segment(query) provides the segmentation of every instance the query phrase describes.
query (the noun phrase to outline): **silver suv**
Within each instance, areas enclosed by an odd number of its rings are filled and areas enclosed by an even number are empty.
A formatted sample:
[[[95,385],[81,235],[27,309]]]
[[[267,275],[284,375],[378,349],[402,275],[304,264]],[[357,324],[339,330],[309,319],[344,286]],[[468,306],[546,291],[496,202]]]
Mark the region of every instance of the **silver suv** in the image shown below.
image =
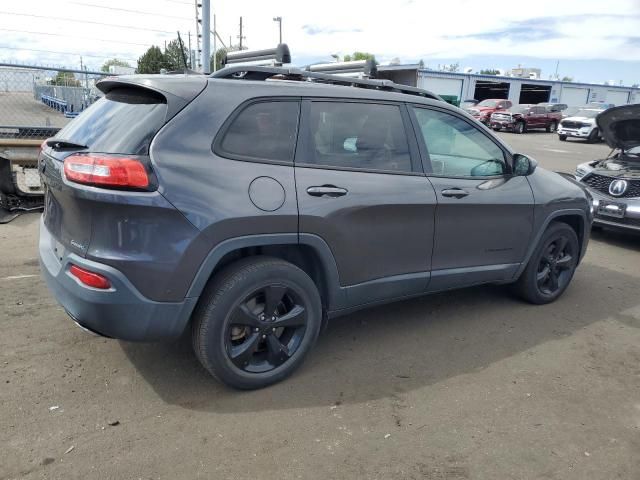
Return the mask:
[[[627,105],[608,109],[596,117],[597,127],[607,143],[616,152],[605,159],[592,161],[579,165],[575,173],[576,178],[586,187],[594,198],[593,202],[595,213],[594,224],[601,226],[611,226],[640,232],[640,105]]]

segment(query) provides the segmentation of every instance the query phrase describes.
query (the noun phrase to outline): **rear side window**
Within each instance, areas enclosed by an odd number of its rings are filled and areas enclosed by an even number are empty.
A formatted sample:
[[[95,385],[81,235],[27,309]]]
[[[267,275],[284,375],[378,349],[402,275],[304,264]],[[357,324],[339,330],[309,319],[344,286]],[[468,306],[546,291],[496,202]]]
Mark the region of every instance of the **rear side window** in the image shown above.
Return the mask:
[[[361,103],[311,102],[309,119],[310,131],[308,158],[303,159],[307,163],[348,168],[372,169],[411,172],[412,168],[408,142],[399,106],[394,105]]]
[[[90,151],[95,152],[143,155],[148,153],[150,143],[155,134],[164,124],[167,111],[166,101],[163,96],[149,90],[139,89],[121,88],[112,90],[96,102],[78,117],[59,132],[55,137],[74,143],[88,146]]]
[[[218,150],[223,156],[236,157],[243,159],[261,159],[292,162],[295,148],[299,110],[299,103],[295,101],[270,101],[251,104],[239,113],[233,120],[224,133]]]

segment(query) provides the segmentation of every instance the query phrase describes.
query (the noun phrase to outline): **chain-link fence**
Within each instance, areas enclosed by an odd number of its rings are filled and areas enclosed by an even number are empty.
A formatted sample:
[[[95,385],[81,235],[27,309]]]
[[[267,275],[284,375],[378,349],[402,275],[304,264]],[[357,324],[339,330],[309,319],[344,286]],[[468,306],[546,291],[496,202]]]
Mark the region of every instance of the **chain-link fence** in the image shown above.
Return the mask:
[[[95,87],[95,82],[110,74],[78,70],[55,69],[48,67],[6,64],[0,64],[0,138],[46,138],[54,134],[98,98],[100,93]]]
[[[101,96],[95,85],[98,80],[110,74],[86,71],[0,63],[0,224],[12,220],[19,212],[35,210],[42,208],[44,191],[40,179],[37,162],[41,141],[54,135],[69,122]]]

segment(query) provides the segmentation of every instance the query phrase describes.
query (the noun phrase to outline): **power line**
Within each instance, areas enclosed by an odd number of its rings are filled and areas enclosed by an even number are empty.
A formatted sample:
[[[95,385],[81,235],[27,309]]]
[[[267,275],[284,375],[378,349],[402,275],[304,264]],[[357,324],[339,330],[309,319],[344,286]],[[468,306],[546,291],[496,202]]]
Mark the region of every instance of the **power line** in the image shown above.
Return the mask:
[[[137,59],[125,58],[114,55],[107,56],[101,55],[95,55],[83,53],[54,51],[48,50],[36,49],[19,47],[11,46],[0,45],[0,49],[10,50],[17,51],[30,51],[37,52],[58,54],[89,57],[105,59],[118,58],[123,60],[127,60],[133,62],[137,62]]]
[[[173,3],[189,5],[193,5],[193,2],[189,2],[177,0],[160,0],[166,2]]]
[[[99,22],[86,20],[74,19],[69,18],[48,16],[32,14],[19,13],[3,11],[0,11],[0,14],[12,15],[17,16],[40,18],[48,20],[56,20],[89,24],[93,24],[97,25],[108,26],[116,28],[128,29],[142,31],[147,31],[166,34],[173,34],[173,32],[146,28],[135,26],[121,25]]]
[[[185,17],[158,13],[139,10],[121,8],[117,7],[113,7],[81,2],[72,1],[68,3],[70,3],[90,7],[123,12],[139,14],[156,16],[174,19],[192,20],[190,17]]]
[[[65,34],[43,32],[39,32],[23,30],[13,29],[0,28],[0,31],[4,31],[11,32],[28,34],[41,35],[63,37],[82,39],[98,41],[131,45],[148,47],[151,44],[147,43],[141,43],[129,42],[111,39],[105,39]]]

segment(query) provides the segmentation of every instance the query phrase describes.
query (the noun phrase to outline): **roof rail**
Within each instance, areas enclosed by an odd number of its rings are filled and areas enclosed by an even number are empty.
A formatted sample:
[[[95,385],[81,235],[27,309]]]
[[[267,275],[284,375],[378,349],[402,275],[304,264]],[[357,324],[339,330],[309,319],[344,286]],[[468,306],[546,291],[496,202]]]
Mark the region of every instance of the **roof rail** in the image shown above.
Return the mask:
[[[249,66],[236,66],[226,67],[211,74],[209,78],[264,81],[271,78],[287,80],[307,81],[311,82],[355,87],[408,94],[443,101],[441,97],[429,91],[414,87],[394,83],[390,80],[374,79],[364,79],[341,76],[303,70],[296,68]]]

